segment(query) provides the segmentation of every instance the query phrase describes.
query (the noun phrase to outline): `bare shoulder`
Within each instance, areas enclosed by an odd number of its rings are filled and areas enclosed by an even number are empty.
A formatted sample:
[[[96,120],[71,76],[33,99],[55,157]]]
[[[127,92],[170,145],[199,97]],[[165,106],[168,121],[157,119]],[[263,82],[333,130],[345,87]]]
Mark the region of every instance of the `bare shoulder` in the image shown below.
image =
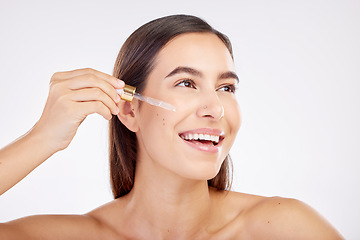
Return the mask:
[[[101,222],[89,216],[77,215],[38,215],[36,216],[31,216],[0,224],[0,239],[112,239],[112,236],[116,237],[111,231],[111,230],[103,226]]]
[[[315,211],[307,205],[300,201],[295,199],[276,197],[266,197],[254,195],[235,192],[223,192],[216,193],[218,196],[217,204],[221,213],[218,214],[225,224],[218,233],[218,236],[234,239],[328,239],[343,239],[337,231],[323,218]]]
[[[124,229],[124,224],[127,220],[125,216],[125,211],[127,203],[128,204],[126,195],[123,197],[119,198],[112,201],[95,209],[87,214],[85,215],[90,217],[100,223],[102,227],[107,229],[107,233],[111,232],[111,235],[106,239],[114,239],[110,237],[114,234],[116,237],[115,239],[127,239],[129,238],[126,233],[126,229]]]
[[[243,219],[245,232],[250,236],[257,238],[269,237],[279,239],[342,239],[338,232],[322,217],[313,209],[301,201],[295,199],[276,197],[266,197],[254,204],[249,208],[245,210],[241,216]]]
[[[254,195],[235,192],[229,191],[220,191],[211,189],[210,193],[212,198],[213,205],[212,209],[213,213],[213,217],[212,226],[210,230],[214,239],[244,239],[244,216],[250,208],[251,209],[265,199],[265,197]]]
[[[87,214],[83,215],[43,215],[31,216],[4,223],[0,223],[0,239],[8,240],[13,239],[70,239],[84,239],[88,240],[95,239],[113,240],[118,239],[128,239],[119,232],[114,224],[118,224],[122,214],[118,214],[122,211],[123,199],[119,200],[114,200],[107,204],[103,205]]]
[[[127,202],[126,201],[126,197],[121,197],[99,207],[95,209],[87,214],[85,215],[90,217],[106,224],[110,224],[113,222],[119,222],[122,218],[123,214],[121,214],[124,210],[126,206]]]

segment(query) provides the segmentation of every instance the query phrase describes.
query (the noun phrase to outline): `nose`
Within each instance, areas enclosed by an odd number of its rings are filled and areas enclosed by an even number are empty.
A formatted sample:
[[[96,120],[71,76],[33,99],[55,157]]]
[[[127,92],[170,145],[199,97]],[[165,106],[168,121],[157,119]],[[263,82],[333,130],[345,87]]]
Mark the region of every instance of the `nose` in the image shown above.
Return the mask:
[[[203,118],[207,118],[215,121],[219,121],[224,115],[224,108],[219,98],[216,93],[207,93],[206,96],[203,101],[201,101],[198,108],[197,113],[198,116]]]

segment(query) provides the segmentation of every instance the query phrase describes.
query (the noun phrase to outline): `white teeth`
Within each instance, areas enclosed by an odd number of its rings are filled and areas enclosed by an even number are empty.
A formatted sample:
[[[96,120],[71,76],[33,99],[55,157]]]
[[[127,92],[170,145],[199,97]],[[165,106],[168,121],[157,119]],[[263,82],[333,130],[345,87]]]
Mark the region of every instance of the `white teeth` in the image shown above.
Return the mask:
[[[195,132],[194,136],[194,140],[198,140],[199,138],[199,134],[196,134]]]
[[[189,133],[187,134],[181,135],[181,139],[182,138],[186,140],[204,140],[211,141],[217,143],[219,142],[220,136],[216,135],[203,134],[199,133],[198,135],[197,133],[191,134],[193,133]]]
[[[211,137],[211,141],[215,142],[219,142],[219,136],[215,136],[213,134]]]

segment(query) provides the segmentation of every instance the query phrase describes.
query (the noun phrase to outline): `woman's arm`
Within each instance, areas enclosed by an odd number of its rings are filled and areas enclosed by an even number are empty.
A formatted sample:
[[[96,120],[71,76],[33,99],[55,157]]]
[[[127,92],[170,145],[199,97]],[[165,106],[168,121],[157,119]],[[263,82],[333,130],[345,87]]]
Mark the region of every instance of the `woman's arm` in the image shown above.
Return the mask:
[[[108,120],[114,115],[118,113],[117,102],[121,101],[115,89],[124,87],[123,82],[107,74],[91,69],[81,69],[72,71],[55,73],[52,77],[50,83],[49,95],[41,117],[35,125],[29,132],[19,139],[0,150],[0,195],[5,192],[17,183],[38,166],[56,152],[64,149],[69,145],[76,133],[79,126],[88,115],[94,113],[98,113]]]
[[[66,215],[61,216],[51,215],[41,215],[37,216],[31,216],[5,223],[0,223],[0,240],[14,240],[25,239],[29,240],[34,239],[65,239],[69,240],[74,239],[78,240],[82,239],[87,240],[96,239],[94,240],[103,239],[119,239],[115,231],[97,220],[88,216]]]
[[[5,192],[13,186],[22,179],[43,162],[52,155],[55,151],[48,149],[45,137],[41,136],[41,132],[28,131],[29,132],[14,142],[10,144],[4,148],[0,150],[0,195]]]

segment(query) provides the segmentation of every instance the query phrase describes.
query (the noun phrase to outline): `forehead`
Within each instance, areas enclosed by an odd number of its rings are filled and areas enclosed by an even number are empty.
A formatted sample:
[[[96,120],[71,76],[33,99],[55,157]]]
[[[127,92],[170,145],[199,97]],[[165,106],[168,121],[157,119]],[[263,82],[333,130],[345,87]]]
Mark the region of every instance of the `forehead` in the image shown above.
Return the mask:
[[[168,68],[174,68],[180,66],[190,66],[200,70],[206,71],[210,69],[221,71],[227,71],[229,70],[234,71],[234,63],[229,50],[218,36],[212,33],[186,33],[178,36],[169,41],[158,53],[155,62],[155,67]]]

